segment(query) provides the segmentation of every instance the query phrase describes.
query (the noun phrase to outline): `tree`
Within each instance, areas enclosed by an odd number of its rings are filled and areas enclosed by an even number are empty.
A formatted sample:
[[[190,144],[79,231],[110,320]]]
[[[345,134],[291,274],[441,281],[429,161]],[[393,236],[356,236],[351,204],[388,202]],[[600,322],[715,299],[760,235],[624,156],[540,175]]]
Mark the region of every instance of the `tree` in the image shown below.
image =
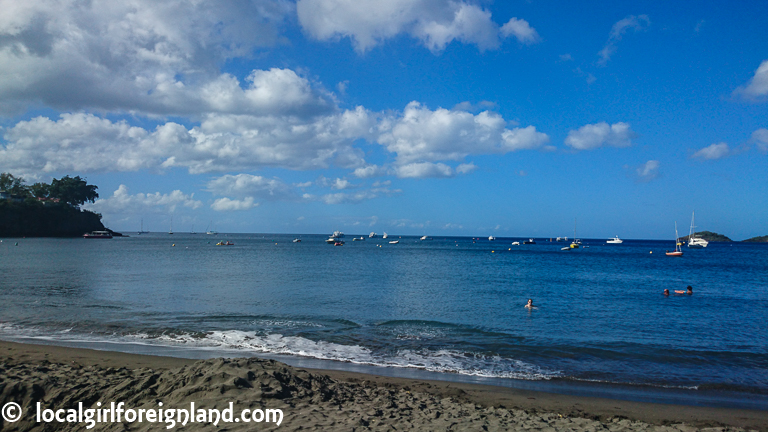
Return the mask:
[[[16,177],[9,173],[2,173],[0,176],[0,191],[5,191],[13,195],[28,196],[29,192],[28,188],[24,184],[24,180],[20,177]]]
[[[30,186],[29,189],[33,196],[37,198],[48,198],[50,193],[50,185],[44,183],[38,182]]]
[[[66,176],[61,179],[53,179],[49,188],[49,198],[58,198],[63,202],[76,207],[88,202],[94,202],[100,195],[95,191],[99,188],[94,185],[88,185],[86,181],[77,176],[73,177]]]

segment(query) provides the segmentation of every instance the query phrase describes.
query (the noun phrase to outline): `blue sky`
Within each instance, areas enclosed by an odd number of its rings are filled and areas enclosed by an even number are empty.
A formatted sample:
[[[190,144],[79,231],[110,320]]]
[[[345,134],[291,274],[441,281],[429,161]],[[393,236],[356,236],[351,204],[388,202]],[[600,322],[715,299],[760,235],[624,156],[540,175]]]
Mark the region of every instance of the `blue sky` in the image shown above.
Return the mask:
[[[211,224],[220,232],[322,233],[326,232],[489,236],[571,236],[577,219],[580,237],[671,238],[676,220],[683,235],[695,209],[698,229],[719,232],[737,240],[768,234],[768,39],[765,35],[768,2],[648,2],[632,5],[616,2],[515,2],[422,0],[381,2],[372,0],[124,1],[33,0],[22,3],[0,0],[0,169],[32,182],[76,174],[99,186],[100,199],[87,207],[103,214],[104,223],[115,230],[135,231],[143,218],[145,229],[163,231],[173,222],[175,231],[203,230]]]

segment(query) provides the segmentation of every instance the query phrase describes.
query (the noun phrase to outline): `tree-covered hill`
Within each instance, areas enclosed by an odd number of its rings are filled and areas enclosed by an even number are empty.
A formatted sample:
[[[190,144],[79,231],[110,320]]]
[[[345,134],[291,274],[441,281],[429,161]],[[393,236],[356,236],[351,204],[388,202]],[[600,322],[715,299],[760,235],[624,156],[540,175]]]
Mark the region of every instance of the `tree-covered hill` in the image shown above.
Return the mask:
[[[766,236],[761,236],[755,237],[748,239],[742,241],[744,242],[768,242],[768,235],[764,235]]]
[[[702,238],[710,242],[731,242],[732,240],[728,237],[721,234],[708,231],[698,232],[694,233],[695,237]],[[680,238],[681,241],[687,242],[690,236],[685,236]]]
[[[50,184],[36,183],[30,186],[25,185],[23,179],[3,172],[0,176],[0,237],[71,237],[80,236],[87,232],[105,229],[101,221],[101,215],[78,208],[85,202],[93,202],[98,196],[95,185],[88,185],[86,181],[77,176],[73,178],[68,176],[61,179],[54,179]]]

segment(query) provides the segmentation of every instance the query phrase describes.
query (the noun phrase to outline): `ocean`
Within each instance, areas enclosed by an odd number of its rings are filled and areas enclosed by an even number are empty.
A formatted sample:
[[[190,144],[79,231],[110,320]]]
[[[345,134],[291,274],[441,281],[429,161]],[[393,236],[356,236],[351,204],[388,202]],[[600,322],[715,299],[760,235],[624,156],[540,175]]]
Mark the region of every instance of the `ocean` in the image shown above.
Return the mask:
[[[604,239],[584,240],[584,248],[562,251],[566,243],[537,238],[534,245],[511,245],[518,238],[435,237],[424,241],[410,235],[354,241],[347,234],[345,246],[328,245],[322,235],[131,233],[131,237],[110,239],[3,239],[0,249],[0,339],[196,358],[220,356],[258,356],[276,358],[298,366],[342,369],[397,376],[464,381],[505,386],[648,401],[768,409],[768,244],[712,243],[705,249],[687,249],[681,258],[666,257],[664,251],[674,249],[673,241],[625,240],[623,244],[606,244]],[[674,295],[690,284],[694,295]],[[216,246],[219,240],[230,241],[233,246]],[[523,308],[529,297],[537,308]],[[666,287],[673,295],[663,296]]]

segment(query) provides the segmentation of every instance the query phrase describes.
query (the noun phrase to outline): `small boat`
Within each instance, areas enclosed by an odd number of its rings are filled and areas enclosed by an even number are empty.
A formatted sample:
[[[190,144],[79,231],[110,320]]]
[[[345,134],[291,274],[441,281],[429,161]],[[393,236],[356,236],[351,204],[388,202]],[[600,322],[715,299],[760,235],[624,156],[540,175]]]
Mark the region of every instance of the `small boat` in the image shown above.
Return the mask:
[[[110,239],[114,237],[110,231],[92,231],[92,232],[84,234],[83,236],[84,238],[93,239]]]
[[[338,240],[334,242],[334,246],[342,246],[346,243],[342,240]]]
[[[675,230],[676,234],[675,237],[676,247],[674,252],[665,251],[667,256],[679,257],[683,255],[681,248],[682,243],[680,241],[677,230],[676,221],[675,224]]]
[[[342,238],[345,236],[343,232],[339,231],[334,231],[332,235],[331,234],[331,238]]]
[[[387,239],[388,238],[388,234],[385,232],[384,232],[382,237],[383,239]]]
[[[428,240],[432,239],[425,235],[420,238],[420,240],[425,241],[423,240]]]
[[[395,241],[389,241],[389,244],[397,244],[400,242],[397,240],[393,240]]]
[[[329,237],[325,242],[329,244],[334,244],[336,241],[337,240],[333,237]]]
[[[302,242],[301,241],[301,239],[296,238],[291,241],[294,243]]]
[[[520,242],[516,241],[514,242],[512,242],[511,245],[520,245]]]
[[[219,242],[215,244],[218,246],[230,246],[234,245],[234,243],[229,241],[219,241]]]
[[[695,211],[692,214],[692,220],[689,234],[688,239],[688,248],[704,248],[708,246],[708,241],[702,238],[697,238],[694,231],[695,227],[694,222]]]
[[[623,243],[623,240],[622,240],[618,238],[620,237],[616,236],[612,239],[610,239],[605,242],[608,244],[619,244]]]
[[[369,238],[373,238],[377,235],[376,234],[375,232],[371,232],[369,235]]]
[[[567,251],[565,250],[569,250],[572,248],[568,246],[565,247],[563,247],[559,250]]]
[[[523,242],[523,244],[535,244],[537,243],[533,240],[535,239],[530,238],[529,240]]]
[[[491,236],[488,237],[489,242],[490,241],[494,241],[496,239],[495,237],[491,235]]]
[[[363,241],[366,239],[362,236],[358,237],[353,237],[353,241]]]

